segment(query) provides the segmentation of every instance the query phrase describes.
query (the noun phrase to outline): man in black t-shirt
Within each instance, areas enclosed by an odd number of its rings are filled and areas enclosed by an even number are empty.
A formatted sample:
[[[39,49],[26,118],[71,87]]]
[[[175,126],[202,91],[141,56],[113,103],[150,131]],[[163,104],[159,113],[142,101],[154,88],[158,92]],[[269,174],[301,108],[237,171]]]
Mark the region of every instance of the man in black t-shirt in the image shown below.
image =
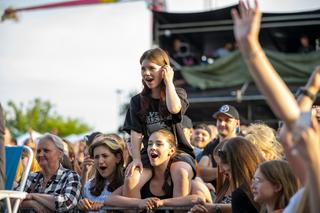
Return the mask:
[[[215,180],[217,176],[217,165],[212,155],[215,148],[219,143],[221,141],[232,138],[232,137],[236,137],[240,126],[240,121],[239,114],[236,108],[230,105],[223,105],[217,112],[212,115],[217,120],[216,124],[218,131],[218,138],[209,143],[204,149],[198,165],[198,176],[202,178],[206,182],[212,182],[215,186]]]

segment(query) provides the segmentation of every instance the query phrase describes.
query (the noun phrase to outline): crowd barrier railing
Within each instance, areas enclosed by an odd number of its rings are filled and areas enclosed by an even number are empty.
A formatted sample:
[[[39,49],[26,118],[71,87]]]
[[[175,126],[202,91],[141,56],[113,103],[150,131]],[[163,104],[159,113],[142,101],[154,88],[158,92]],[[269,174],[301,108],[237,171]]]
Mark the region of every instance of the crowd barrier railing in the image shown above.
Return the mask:
[[[185,212],[189,211],[192,207],[193,206],[164,206],[151,210],[146,211],[149,213],[151,213],[160,210],[164,211],[165,213],[169,213],[171,211],[185,211]],[[110,206],[106,206],[101,209],[105,211],[105,212],[120,211],[136,211],[134,212],[138,213],[143,210],[136,207],[118,207]]]

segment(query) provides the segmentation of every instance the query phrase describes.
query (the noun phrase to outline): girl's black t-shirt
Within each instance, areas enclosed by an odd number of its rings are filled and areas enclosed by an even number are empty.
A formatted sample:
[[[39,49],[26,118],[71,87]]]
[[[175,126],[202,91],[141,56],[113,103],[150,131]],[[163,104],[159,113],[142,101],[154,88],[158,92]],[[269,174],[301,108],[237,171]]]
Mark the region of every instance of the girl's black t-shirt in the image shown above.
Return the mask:
[[[140,93],[131,98],[130,104],[127,112],[124,124],[123,129],[130,134],[130,131],[133,130],[139,133],[143,134],[143,138],[142,142],[144,146],[142,152],[145,152],[147,147],[149,137],[153,132],[164,128],[169,130],[174,133],[177,139],[178,143],[177,145],[178,149],[183,151],[189,154],[194,157],[193,149],[185,137],[183,131],[181,124],[182,116],[186,111],[189,104],[187,99],[187,95],[184,89],[180,88],[176,88],[176,91],[180,99],[182,107],[180,112],[177,114],[171,114],[166,117],[161,117],[159,110],[159,99],[155,99],[151,98],[150,107],[145,120],[143,122],[138,115],[141,107],[140,104]]]
[[[231,203],[232,207],[232,213],[258,213],[258,211],[249,198],[245,192],[244,188],[245,187],[241,186],[232,192],[232,199]]]

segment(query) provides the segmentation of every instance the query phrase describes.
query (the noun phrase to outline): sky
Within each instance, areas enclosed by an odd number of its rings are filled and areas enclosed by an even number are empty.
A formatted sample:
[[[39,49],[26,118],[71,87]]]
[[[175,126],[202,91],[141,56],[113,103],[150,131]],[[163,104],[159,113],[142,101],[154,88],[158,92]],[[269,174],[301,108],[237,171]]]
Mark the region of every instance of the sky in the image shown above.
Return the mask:
[[[19,22],[8,21],[0,23],[0,100],[5,107],[9,100],[25,104],[37,97],[49,101],[54,104],[57,113],[66,117],[78,118],[97,130],[105,132],[114,132],[123,122],[123,118],[118,115],[120,105],[129,101],[128,93],[142,90],[139,63],[139,58],[144,51],[152,47],[151,34],[151,15],[144,0],[126,3],[93,5],[69,8],[24,12],[19,14]],[[238,1],[226,0],[214,0],[210,1],[196,0],[168,0],[167,5],[169,12],[191,12],[207,10],[234,4]],[[300,11],[311,9],[320,8],[320,0],[262,0],[261,5],[262,10],[271,12]],[[55,0],[7,0],[0,2],[0,13],[3,14],[4,9],[10,6],[15,8],[25,6],[37,5],[49,2],[59,2]]]

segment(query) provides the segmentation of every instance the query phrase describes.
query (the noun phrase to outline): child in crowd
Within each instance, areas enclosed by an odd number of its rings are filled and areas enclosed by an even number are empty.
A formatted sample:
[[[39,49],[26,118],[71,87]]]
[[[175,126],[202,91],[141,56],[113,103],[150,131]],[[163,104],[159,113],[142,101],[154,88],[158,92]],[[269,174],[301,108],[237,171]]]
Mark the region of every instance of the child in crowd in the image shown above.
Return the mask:
[[[86,182],[83,188],[83,199],[79,200],[78,208],[85,211],[93,211],[95,207],[95,202],[104,202],[113,191],[123,184],[123,178],[124,180],[123,172],[124,168],[123,167],[123,144],[119,143],[120,137],[114,137],[109,135],[101,134],[95,138],[93,142],[89,147],[89,153],[91,158],[94,159],[94,167],[96,171],[94,178],[93,178]]]
[[[263,213],[281,213],[288,204],[289,200],[298,189],[298,181],[293,172],[287,161],[279,160],[273,160],[271,161],[266,161],[259,165],[252,180],[252,192],[254,197],[254,201],[260,204],[262,208],[260,212]]]
[[[176,139],[178,152],[175,156],[171,165],[170,170],[174,185],[173,196],[178,196],[190,194],[191,179],[195,176],[195,164],[194,155],[192,147],[184,135],[181,124],[182,115],[184,114],[188,106],[187,96],[184,90],[180,88],[175,88],[173,81],[174,72],[170,65],[169,57],[165,51],[159,48],[156,48],[145,51],[140,59],[143,88],[142,92],[131,98],[130,105],[126,117],[123,129],[131,135],[132,162],[129,164],[126,172],[128,177],[124,186],[124,192],[127,196],[132,197],[132,190],[139,180],[143,168],[150,168],[150,163],[147,154],[147,150],[149,138],[153,132],[163,128],[170,130],[174,135]],[[147,169],[150,178],[152,174],[151,170]],[[142,151],[140,145],[143,144]]]

